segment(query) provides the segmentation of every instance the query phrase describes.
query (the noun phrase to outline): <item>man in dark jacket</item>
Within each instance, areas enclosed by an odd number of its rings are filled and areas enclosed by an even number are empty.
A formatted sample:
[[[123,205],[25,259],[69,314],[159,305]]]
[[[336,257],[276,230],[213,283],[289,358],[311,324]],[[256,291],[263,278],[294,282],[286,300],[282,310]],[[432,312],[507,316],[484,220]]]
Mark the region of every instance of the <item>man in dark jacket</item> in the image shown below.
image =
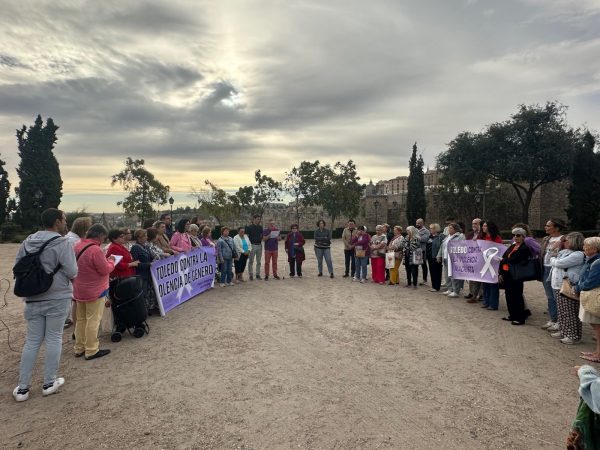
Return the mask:
[[[253,215],[252,224],[245,227],[246,234],[247,234],[251,243],[251,247],[249,254],[248,265],[249,279],[253,281],[253,266],[256,258],[256,279],[261,280],[260,271],[262,255],[263,228],[260,224],[261,219],[261,215]]]

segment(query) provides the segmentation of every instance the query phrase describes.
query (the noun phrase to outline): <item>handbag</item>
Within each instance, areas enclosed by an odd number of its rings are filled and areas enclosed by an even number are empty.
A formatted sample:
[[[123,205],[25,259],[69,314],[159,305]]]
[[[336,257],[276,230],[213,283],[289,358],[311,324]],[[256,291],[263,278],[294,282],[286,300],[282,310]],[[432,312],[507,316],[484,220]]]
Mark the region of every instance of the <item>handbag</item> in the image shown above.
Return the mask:
[[[101,321],[101,323],[100,327],[102,332],[105,333],[111,333],[113,332],[114,322],[114,318],[112,310],[113,309],[109,307],[105,307]]]
[[[420,265],[424,264],[423,251],[421,248],[417,248],[412,252],[410,264],[415,265]]]
[[[355,255],[357,258],[361,258],[366,256],[366,251],[365,249],[361,247],[360,250],[357,246],[355,249]]]
[[[521,263],[515,264],[509,264],[509,273],[513,281],[526,281],[539,280],[542,278],[541,271],[541,266],[538,258],[531,258]]]
[[[564,278],[562,282],[562,285],[559,292],[563,297],[578,301],[580,299],[580,295],[576,293],[575,294],[573,293],[571,284],[568,278]]]
[[[580,291],[580,297],[581,305],[585,311],[595,316],[600,317],[600,288],[595,288],[588,291]]]
[[[388,269],[394,269],[395,265],[395,253],[393,252],[387,252],[385,255],[385,268]]]

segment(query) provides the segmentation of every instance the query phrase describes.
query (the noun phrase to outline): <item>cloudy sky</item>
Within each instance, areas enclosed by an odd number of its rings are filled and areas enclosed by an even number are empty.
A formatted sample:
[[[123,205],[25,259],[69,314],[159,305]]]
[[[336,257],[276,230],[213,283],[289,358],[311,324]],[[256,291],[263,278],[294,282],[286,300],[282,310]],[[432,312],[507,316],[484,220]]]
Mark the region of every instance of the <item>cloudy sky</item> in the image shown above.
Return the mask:
[[[406,174],[412,143],[417,141],[427,164],[435,165],[435,156],[462,130],[478,131],[491,122],[505,120],[519,105],[557,100],[569,106],[568,117],[570,124],[600,130],[600,0],[373,0],[305,0],[133,1],[23,0],[3,3],[0,19],[0,153],[10,169],[12,185],[18,184],[15,128],[32,124],[37,114],[52,118],[60,127],[56,151],[64,182],[63,209],[86,207],[92,211],[117,211],[116,201],[124,195],[110,184],[110,175],[120,170],[126,157],[145,158],[148,168],[164,183],[170,185],[177,204],[192,203],[188,195],[192,186],[201,187],[206,178],[229,190],[251,183],[255,168],[280,180],[286,170],[303,160],[355,161],[363,181],[383,179]]]

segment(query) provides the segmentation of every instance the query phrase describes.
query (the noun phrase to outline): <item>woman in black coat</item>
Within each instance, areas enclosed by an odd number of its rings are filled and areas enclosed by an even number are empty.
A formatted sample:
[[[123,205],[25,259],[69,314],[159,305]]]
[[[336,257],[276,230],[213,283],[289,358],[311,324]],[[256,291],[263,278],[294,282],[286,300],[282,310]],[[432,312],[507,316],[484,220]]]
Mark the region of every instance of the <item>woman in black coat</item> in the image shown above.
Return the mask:
[[[526,235],[525,229],[515,227],[512,231],[514,241],[504,254],[500,266],[500,283],[504,285],[506,300],[509,316],[502,319],[511,321],[512,325],[524,325],[526,319],[529,314],[525,311],[523,292],[524,282],[515,280],[511,277],[510,270],[510,266],[516,266],[531,258],[531,253],[528,246],[524,242]]]
[[[143,288],[146,305],[149,315],[159,312],[157,301],[151,278],[150,269],[154,257],[149,247],[146,245],[147,241],[147,231],[142,229],[135,231],[135,242],[130,251],[133,258],[139,262],[139,264],[136,268],[136,275],[140,277],[142,281]]]

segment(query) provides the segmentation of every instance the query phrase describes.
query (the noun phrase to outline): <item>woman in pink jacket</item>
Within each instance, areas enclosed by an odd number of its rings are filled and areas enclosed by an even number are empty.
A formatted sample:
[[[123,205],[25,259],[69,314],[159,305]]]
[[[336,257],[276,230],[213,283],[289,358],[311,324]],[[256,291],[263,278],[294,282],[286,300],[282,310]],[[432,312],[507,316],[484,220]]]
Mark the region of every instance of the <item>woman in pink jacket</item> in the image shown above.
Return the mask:
[[[108,292],[109,280],[109,275],[115,268],[115,256],[105,257],[100,245],[105,241],[108,233],[104,226],[100,224],[95,224],[88,230],[84,239],[75,244],[74,249],[77,260],[78,268],[78,275],[73,281],[73,296],[77,304],[77,320],[75,330],[75,344],[74,349],[76,357],[85,356],[86,360],[96,359],[111,352],[107,349],[99,349],[98,331],[105,306],[105,298]]]
[[[172,249],[178,252],[186,252],[192,249],[192,244],[189,234],[188,236],[189,224],[190,224],[189,219],[180,219],[176,225],[176,232],[172,236],[170,241],[170,245]]]

